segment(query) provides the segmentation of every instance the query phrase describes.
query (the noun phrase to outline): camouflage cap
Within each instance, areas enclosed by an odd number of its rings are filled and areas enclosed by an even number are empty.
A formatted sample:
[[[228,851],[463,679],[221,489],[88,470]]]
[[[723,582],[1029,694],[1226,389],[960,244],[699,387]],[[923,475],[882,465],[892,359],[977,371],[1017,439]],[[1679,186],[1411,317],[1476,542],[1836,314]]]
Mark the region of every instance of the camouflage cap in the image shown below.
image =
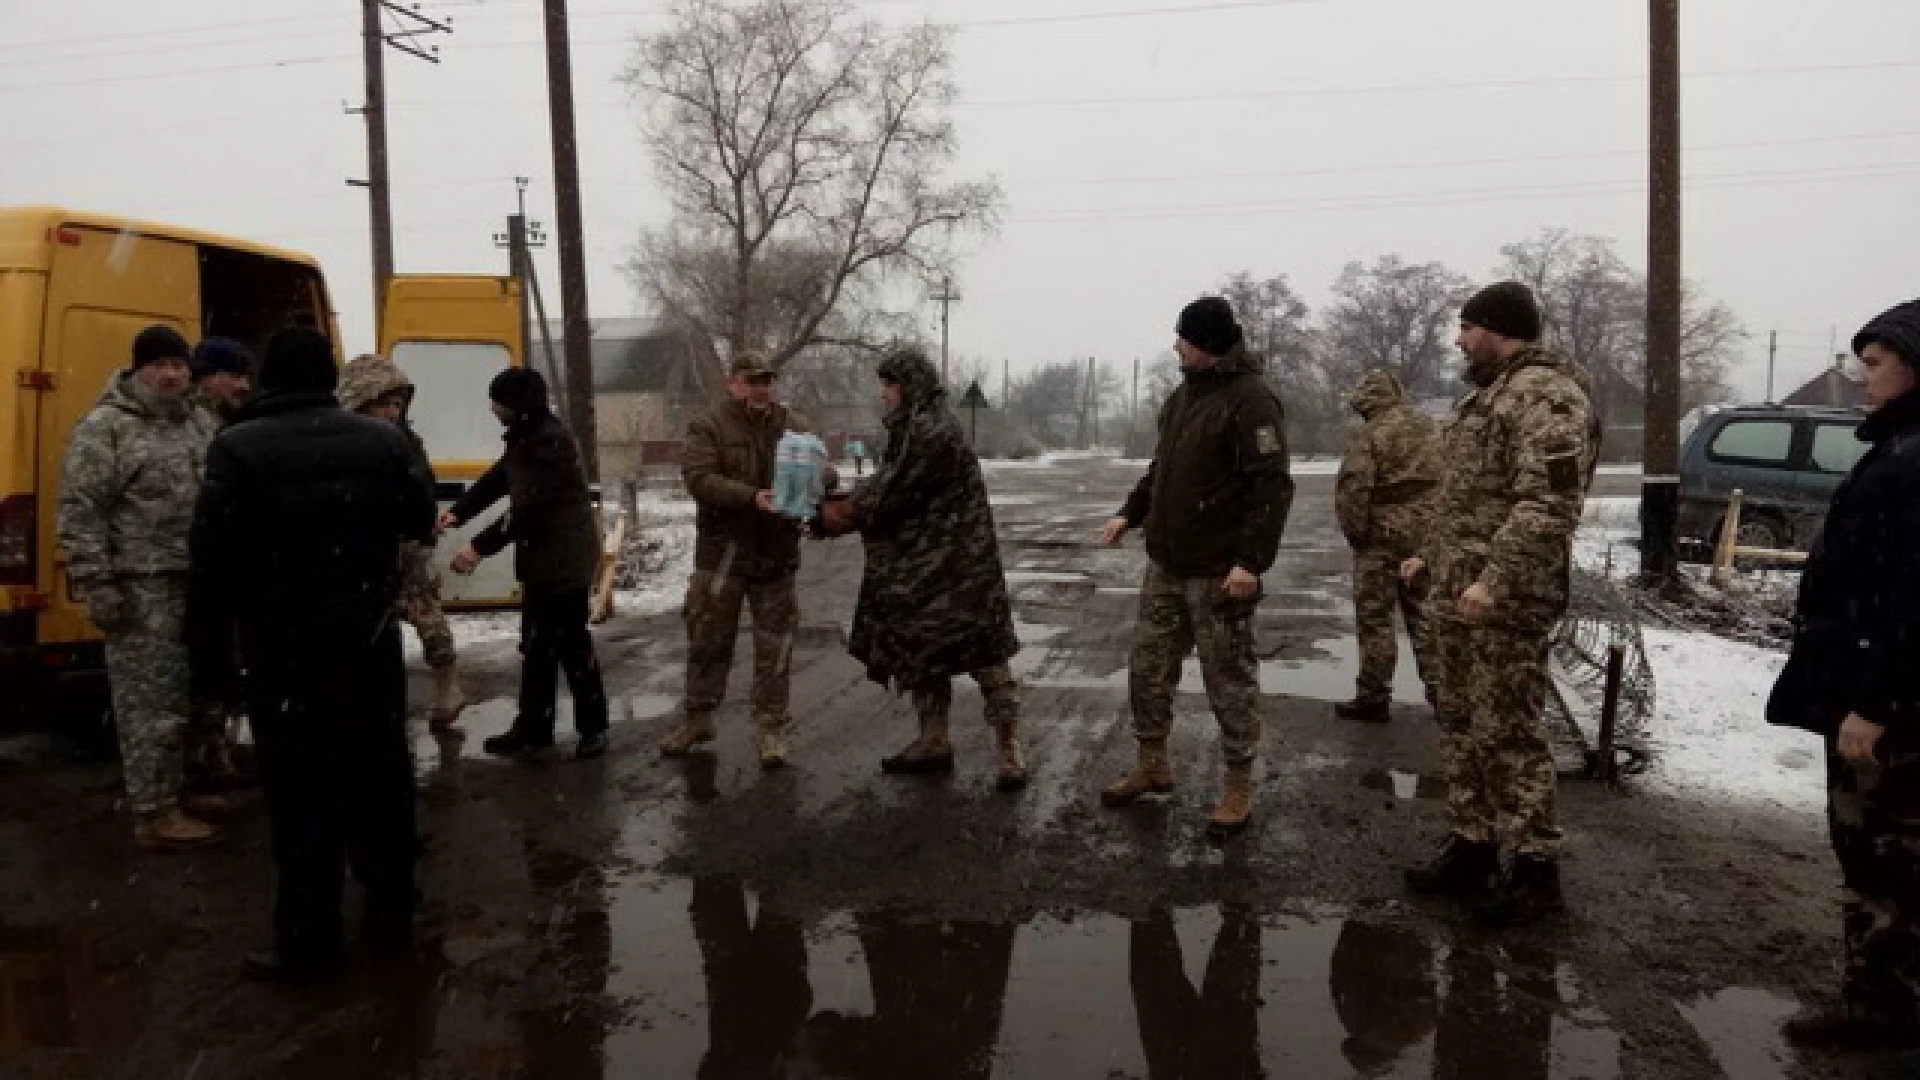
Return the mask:
[[[763,354],[749,350],[744,350],[734,355],[729,371],[734,375],[760,375],[773,376],[778,374]]]

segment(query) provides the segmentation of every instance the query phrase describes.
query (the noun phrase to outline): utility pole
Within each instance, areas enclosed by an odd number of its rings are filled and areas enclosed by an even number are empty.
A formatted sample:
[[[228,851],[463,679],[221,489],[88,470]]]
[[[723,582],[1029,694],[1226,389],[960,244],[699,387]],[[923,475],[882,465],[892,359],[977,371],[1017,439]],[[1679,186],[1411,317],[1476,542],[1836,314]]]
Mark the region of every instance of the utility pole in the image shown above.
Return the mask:
[[[1003,356],[1003,409],[1010,409],[1010,360]]]
[[[424,46],[415,40],[420,34],[451,33],[451,21],[439,21],[421,13],[417,5],[405,8],[388,0],[362,0],[362,24],[365,97],[361,107],[346,110],[364,116],[367,135],[367,180],[348,180],[349,186],[364,187],[369,191],[372,264],[373,307],[377,339],[384,310],[385,291],[394,271],[384,63],[385,48],[389,46],[435,64],[439,63],[438,46]],[[401,24],[390,34],[384,27],[384,17],[391,12]]]
[[[941,324],[942,332],[941,363],[942,385],[946,385],[948,378],[948,363],[950,336],[950,309],[952,304],[960,301],[961,297],[953,292],[951,277],[947,276],[943,280],[941,292],[930,298],[941,304]]]
[[[596,417],[594,412],[588,288],[585,266],[584,235],[566,0],[544,0],[550,108],[561,284],[561,296],[567,391],[567,416],[591,481],[599,479]]]
[[[1089,358],[1088,385],[1088,394],[1092,419],[1092,441],[1089,449],[1097,449],[1100,443],[1099,428],[1099,404],[1098,375],[1094,358]]]
[[[1139,417],[1139,390],[1140,360],[1137,355],[1133,360],[1133,366],[1131,402],[1128,425],[1128,445],[1124,452],[1128,454],[1133,453],[1132,443],[1136,435]]]
[[[1777,330],[1770,330],[1769,335],[1768,368],[1766,396],[1764,400],[1768,403],[1774,403],[1775,378],[1777,351]]]
[[[1677,524],[1679,497],[1678,454],[1682,281],[1680,28],[1679,0],[1650,0],[1650,133],[1648,299],[1646,334],[1648,348],[1645,391],[1641,558],[1643,577],[1651,583],[1671,579],[1678,573]]]
[[[521,283],[520,311],[521,347],[525,365],[533,368],[534,344],[531,315],[533,301],[538,296],[531,250],[546,247],[547,236],[541,223],[530,221],[526,213],[526,192],[531,180],[526,177],[515,177],[518,211],[507,218],[507,232],[494,234],[495,247],[509,250],[510,274]],[[556,376],[550,349],[547,353],[549,379]],[[544,312],[540,320],[543,341],[546,335]],[[561,385],[556,379],[556,390]]]

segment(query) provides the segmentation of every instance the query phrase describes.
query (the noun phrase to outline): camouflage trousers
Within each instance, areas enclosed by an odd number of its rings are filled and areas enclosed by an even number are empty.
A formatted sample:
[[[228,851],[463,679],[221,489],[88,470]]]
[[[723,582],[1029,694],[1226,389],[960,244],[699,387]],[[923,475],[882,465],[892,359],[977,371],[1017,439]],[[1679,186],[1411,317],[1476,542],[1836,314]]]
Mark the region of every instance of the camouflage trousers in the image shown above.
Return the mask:
[[[754,716],[784,724],[789,716],[791,656],[799,617],[794,576],[752,579],[710,570],[694,571],[683,608],[689,637],[685,708],[689,715],[710,714],[723,703],[733,658],[742,606],[751,607],[754,651],[752,706]]]
[[[1359,669],[1356,681],[1356,700],[1384,705],[1390,701],[1399,648],[1394,625],[1395,609],[1401,613],[1423,682],[1431,680],[1428,635],[1423,603],[1400,579],[1399,568],[1405,556],[1390,547],[1363,547],[1353,549],[1353,597]]]
[[[1549,636],[1555,621],[1541,616],[1504,617],[1496,610],[1492,621],[1476,625],[1436,612],[1431,628],[1435,680],[1452,831],[1472,841],[1501,843],[1511,830],[1515,852],[1552,856],[1558,852],[1562,837],[1555,823],[1556,772],[1544,728]]]
[[[404,569],[398,601],[400,613],[415,629],[420,639],[425,660],[430,669],[440,670],[452,667],[456,662],[454,638],[441,604],[441,579],[432,564],[432,548],[412,543],[403,552]]]
[[[106,657],[125,785],[130,805],[137,817],[150,817],[174,806],[182,793],[189,708],[189,667],[185,630],[187,585],[185,577],[150,576],[123,579],[117,583],[127,604],[125,623],[106,634]]]
[[[1254,650],[1253,616],[1258,599],[1234,600],[1222,591],[1224,578],[1180,579],[1150,560],[1143,583],[1128,676],[1129,696],[1135,736],[1142,741],[1165,741],[1171,729],[1173,700],[1181,679],[1184,660],[1197,647],[1206,693],[1221,730],[1223,760],[1232,765],[1251,765],[1256,755],[1261,730],[1258,671]]]
[[[984,700],[984,715],[987,722],[996,728],[1017,721],[1020,711],[1019,686],[1008,665],[1004,663],[970,673],[982,693]],[[917,714],[923,725],[933,721],[945,721],[950,713],[952,697],[952,679],[943,677],[915,686],[912,691],[912,698]]]
[[[1838,756],[1831,741],[1828,746],[1829,818],[1830,836],[1843,876],[1842,906],[1846,997],[1868,1006],[1911,1016],[1920,1002],[1920,748],[1883,749],[1879,762],[1857,767]]]

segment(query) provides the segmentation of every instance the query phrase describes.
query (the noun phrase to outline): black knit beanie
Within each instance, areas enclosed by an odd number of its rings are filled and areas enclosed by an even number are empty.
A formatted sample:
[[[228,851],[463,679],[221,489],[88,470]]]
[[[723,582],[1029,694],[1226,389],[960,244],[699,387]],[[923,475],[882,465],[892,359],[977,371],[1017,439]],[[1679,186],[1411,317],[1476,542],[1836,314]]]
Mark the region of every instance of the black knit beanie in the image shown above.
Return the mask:
[[[1542,318],[1536,301],[1530,289],[1521,282],[1508,280],[1489,285],[1471,297],[1463,307],[1460,319],[1462,323],[1479,326],[1503,337],[1521,341],[1538,341],[1542,332]]]
[[[1176,325],[1176,331],[1179,337],[1203,352],[1215,357],[1225,357],[1242,341],[1242,332],[1229,302],[1222,297],[1210,295],[1202,297],[1183,308]]]
[[[1878,342],[1896,354],[1909,367],[1920,369],[1920,300],[1914,300],[1893,307],[1870,321],[1853,339],[1852,346],[1856,355],[1860,354],[1869,343]]]
[[[280,330],[269,340],[260,368],[259,381],[262,392],[331,393],[337,385],[338,376],[332,344],[328,337],[315,329],[295,326]]]
[[[192,353],[184,337],[172,327],[162,324],[154,324],[140,331],[133,341],[131,356],[131,368],[137,370],[160,359],[188,359]]]
[[[548,392],[546,382],[539,372],[530,368],[511,367],[497,374],[489,385],[489,399],[502,405],[517,417],[524,420],[543,416],[549,413]]]
[[[205,338],[194,350],[189,365],[193,380],[196,384],[214,374],[225,373],[251,377],[253,366],[253,357],[238,341],[223,337]]]

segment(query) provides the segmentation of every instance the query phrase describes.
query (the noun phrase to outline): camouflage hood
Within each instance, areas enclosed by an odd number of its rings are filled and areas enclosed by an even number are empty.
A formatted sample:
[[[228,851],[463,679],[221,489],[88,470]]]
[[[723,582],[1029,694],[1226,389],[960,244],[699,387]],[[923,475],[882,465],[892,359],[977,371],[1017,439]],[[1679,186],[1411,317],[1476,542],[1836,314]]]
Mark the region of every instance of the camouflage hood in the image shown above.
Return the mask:
[[[190,410],[188,395],[183,394],[170,397],[148,389],[132,371],[121,370],[110,380],[98,401],[99,406],[110,408],[145,421],[176,424],[186,419]]]
[[[389,358],[368,353],[356,358],[344,368],[337,392],[338,399],[345,409],[356,412],[364,409],[383,396],[396,391],[404,392],[407,404],[411,404],[414,388],[411,382]]]
[[[1404,387],[1396,375],[1384,369],[1367,372],[1349,398],[1349,407],[1364,418],[1371,418],[1391,408],[1406,403],[1406,396]]]
[[[901,387],[903,395],[903,413],[910,413],[939,402],[946,393],[938,371],[927,357],[915,348],[893,352],[880,365],[877,373],[882,379],[893,382]]]

